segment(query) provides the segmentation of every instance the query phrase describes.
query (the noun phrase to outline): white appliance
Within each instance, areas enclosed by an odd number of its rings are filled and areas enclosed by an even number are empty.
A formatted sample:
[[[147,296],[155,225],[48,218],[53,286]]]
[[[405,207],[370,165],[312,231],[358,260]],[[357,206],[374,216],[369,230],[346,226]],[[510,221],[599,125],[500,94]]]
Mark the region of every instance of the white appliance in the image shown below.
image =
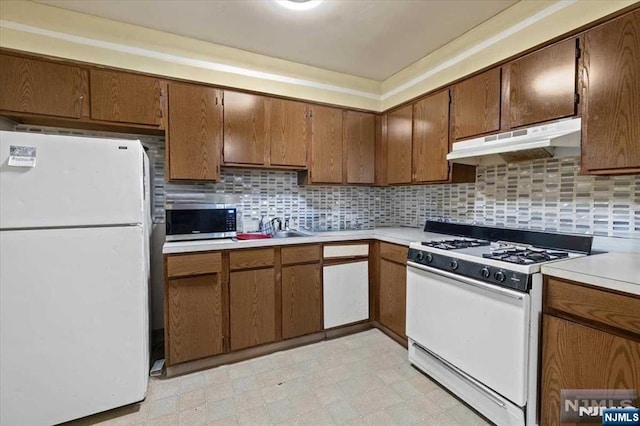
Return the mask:
[[[138,140],[90,138],[1,131],[0,136],[0,407],[0,424],[5,425],[52,425],[143,400],[146,394],[149,366],[149,311],[148,307],[150,195],[147,156]]]
[[[410,244],[407,265],[407,317],[406,330],[409,341],[409,361],[434,378],[497,425],[537,425],[537,389],[538,343],[542,298],[542,277],[540,270],[541,264],[584,255],[590,253],[592,237],[436,222],[428,222],[424,230],[463,238],[448,237]]]
[[[369,273],[368,264],[369,244],[347,244],[345,245],[328,245],[323,248],[324,265],[323,270],[323,308],[324,328],[326,329],[369,319]]]
[[[581,118],[570,119],[478,138],[453,143],[451,151],[447,156],[447,160],[457,163],[472,165],[488,165],[529,160],[541,158],[559,158],[580,156],[581,138]]]

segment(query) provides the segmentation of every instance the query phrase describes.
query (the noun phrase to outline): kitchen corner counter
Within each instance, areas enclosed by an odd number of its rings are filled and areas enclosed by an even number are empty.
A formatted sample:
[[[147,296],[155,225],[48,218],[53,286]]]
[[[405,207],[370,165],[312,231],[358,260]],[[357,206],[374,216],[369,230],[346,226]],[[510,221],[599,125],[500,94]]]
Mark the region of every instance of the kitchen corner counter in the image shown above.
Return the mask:
[[[615,253],[611,252],[557,262],[542,266],[542,273],[546,275],[592,285],[599,287],[633,294],[640,295],[640,253]]]
[[[170,254],[207,251],[289,245],[336,242],[360,240],[378,240],[391,243],[408,246],[411,242],[446,237],[440,234],[425,232],[418,228],[408,228],[396,227],[394,228],[380,228],[369,230],[337,231],[317,232],[307,237],[277,238],[254,240],[241,240],[235,241],[231,239],[171,242],[165,242],[163,246],[163,254]]]

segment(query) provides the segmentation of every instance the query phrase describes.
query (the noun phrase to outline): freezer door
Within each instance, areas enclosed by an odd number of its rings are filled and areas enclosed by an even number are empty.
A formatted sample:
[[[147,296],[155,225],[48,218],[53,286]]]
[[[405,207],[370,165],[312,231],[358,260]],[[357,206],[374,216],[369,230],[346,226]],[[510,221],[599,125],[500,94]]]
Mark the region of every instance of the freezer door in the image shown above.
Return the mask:
[[[49,425],[63,422],[142,400],[146,394],[149,360],[148,289],[144,267],[143,228],[138,226],[116,228],[101,228],[0,231],[0,369],[2,373],[0,384],[0,425]]]
[[[143,223],[143,148],[138,140],[105,139],[0,131],[0,229],[109,225]],[[34,167],[17,166],[9,165],[10,146],[35,148],[36,162]]]

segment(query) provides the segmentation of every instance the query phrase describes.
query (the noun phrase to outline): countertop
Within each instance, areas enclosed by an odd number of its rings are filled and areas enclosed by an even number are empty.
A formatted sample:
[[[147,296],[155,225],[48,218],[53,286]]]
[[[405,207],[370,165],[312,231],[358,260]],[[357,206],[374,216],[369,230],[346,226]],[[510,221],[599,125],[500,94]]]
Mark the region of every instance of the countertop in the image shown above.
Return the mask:
[[[310,237],[277,238],[254,240],[242,240],[236,241],[229,239],[199,241],[167,242],[163,245],[163,254],[169,254],[204,251],[275,246],[297,244],[322,243],[338,241],[348,241],[373,239],[408,246],[411,242],[424,241],[429,239],[447,237],[447,235],[424,232],[420,229],[395,227],[393,228],[378,228],[371,230],[335,231],[310,233]]]
[[[163,254],[170,254],[217,250],[302,244],[368,240],[376,240],[408,246],[412,242],[451,237],[447,235],[425,232],[417,228],[391,227],[387,228],[382,227],[370,230],[334,231],[309,233],[310,237],[279,238],[236,241],[229,239],[198,241],[166,242],[163,246]],[[598,253],[591,256],[561,261],[542,266],[542,272],[547,275],[633,294],[640,295],[640,252],[621,252]],[[627,246],[623,247],[616,239],[605,239],[594,240],[594,246],[618,247],[622,250],[637,251],[638,240],[624,241]]]
[[[557,262],[541,266],[543,274],[609,289],[640,295],[640,253],[631,253],[612,252]]]

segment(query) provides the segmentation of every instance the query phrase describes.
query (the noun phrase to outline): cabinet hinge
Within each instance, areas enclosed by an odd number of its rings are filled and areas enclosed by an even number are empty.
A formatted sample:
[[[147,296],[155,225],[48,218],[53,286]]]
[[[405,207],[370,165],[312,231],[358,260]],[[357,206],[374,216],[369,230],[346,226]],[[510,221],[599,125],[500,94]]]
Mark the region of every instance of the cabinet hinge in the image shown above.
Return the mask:
[[[580,102],[580,95],[577,93],[575,93],[574,96],[574,103],[577,104]]]
[[[580,40],[578,37],[576,40],[576,58],[580,58],[581,55]]]
[[[451,92],[450,90],[448,94],[449,98],[449,105],[451,105],[452,101],[452,97]]]

